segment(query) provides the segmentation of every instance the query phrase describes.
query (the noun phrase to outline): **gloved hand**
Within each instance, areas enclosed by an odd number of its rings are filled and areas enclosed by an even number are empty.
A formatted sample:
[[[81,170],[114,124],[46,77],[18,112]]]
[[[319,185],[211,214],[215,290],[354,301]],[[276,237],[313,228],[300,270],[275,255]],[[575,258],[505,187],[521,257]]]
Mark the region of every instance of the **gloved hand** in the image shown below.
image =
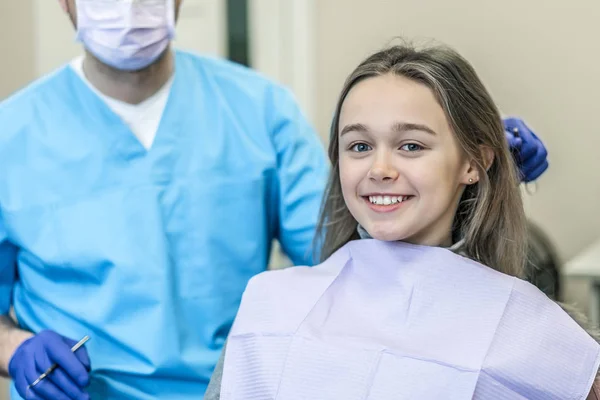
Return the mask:
[[[515,161],[521,173],[521,180],[527,183],[535,180],[545,172],[549,165],[547,159],[547,151],[542,141],[526,125],[523,120],[516,118],[504,118],[505,134]],[[518,134],[514,133],[516,127]]]
[[[25,399],[46,400],[87,400],[90,396],[83,390],[89,383],[90,360],[86,349],[82,346],[74,354],[70,349],[78,342],[62,336],[52,331],[47,330],[41,332],[22,343],[14,353],[9,363],[9,373],[20,396]],[[28,385],[32,383],[54,363],[59,364],[57,368],[48,376],[33,387],[28,389]]]

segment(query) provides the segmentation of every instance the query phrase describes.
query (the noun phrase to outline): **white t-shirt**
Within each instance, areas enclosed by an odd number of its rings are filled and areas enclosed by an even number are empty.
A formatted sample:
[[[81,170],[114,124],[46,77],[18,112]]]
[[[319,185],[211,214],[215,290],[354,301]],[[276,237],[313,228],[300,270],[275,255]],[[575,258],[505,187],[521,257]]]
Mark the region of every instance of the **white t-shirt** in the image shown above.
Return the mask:
[[[72,61],[70,65],[81,78],[100,98],[104,100],[111,110],[116,114],[127,124],[143,146],[147,149],[150,149],[155,138],[168,98],[173,82],[173,77],[155,94],[141,103],[134,105],[111,98],[99,92],[86,78],[83,69],[83,55]]]

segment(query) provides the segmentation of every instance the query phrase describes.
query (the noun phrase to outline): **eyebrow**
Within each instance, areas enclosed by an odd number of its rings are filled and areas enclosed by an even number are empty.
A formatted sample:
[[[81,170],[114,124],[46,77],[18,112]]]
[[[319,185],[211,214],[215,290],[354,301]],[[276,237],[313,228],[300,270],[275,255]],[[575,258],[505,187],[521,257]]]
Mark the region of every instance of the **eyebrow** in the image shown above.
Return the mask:
[[[422,124],[401,122],[398,122],[393,125],[392,130],[397,133],[403,133],[407,131],[422,131],[433,135],[437,135],[435,131],[427,126]],[[346,125],[341,131],[340,136],[352,131],[365,133],[370,131],[365,125],[358,123]]]

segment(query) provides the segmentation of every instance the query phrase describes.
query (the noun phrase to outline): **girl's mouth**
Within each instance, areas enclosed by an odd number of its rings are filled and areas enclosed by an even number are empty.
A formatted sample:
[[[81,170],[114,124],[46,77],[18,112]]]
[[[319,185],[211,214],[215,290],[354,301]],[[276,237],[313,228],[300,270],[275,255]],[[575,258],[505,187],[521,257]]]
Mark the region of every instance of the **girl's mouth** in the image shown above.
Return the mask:
[[[404,196],[390,195],[370,195],[368,196],[363,196],[363,198],[368,205],[373,210],[377,212],[389,212],[394,211],[401,207],[405,203],[415,196],[408,195]]]

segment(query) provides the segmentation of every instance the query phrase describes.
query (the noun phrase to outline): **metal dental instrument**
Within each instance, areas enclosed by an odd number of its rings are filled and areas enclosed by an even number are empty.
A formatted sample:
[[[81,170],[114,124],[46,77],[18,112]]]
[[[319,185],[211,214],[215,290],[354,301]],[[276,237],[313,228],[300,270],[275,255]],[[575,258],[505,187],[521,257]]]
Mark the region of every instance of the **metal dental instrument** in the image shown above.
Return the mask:
[[[51,373],[59,366],[56,363],[51,366],[43,373],[32,383],[28,385],[28,389],[33,387],[43,380],[45,378]],[[84,345],[90,338],[90,337],[86,335],[77,343],[71,348],[71,352],[75,353],[78,349]]]

